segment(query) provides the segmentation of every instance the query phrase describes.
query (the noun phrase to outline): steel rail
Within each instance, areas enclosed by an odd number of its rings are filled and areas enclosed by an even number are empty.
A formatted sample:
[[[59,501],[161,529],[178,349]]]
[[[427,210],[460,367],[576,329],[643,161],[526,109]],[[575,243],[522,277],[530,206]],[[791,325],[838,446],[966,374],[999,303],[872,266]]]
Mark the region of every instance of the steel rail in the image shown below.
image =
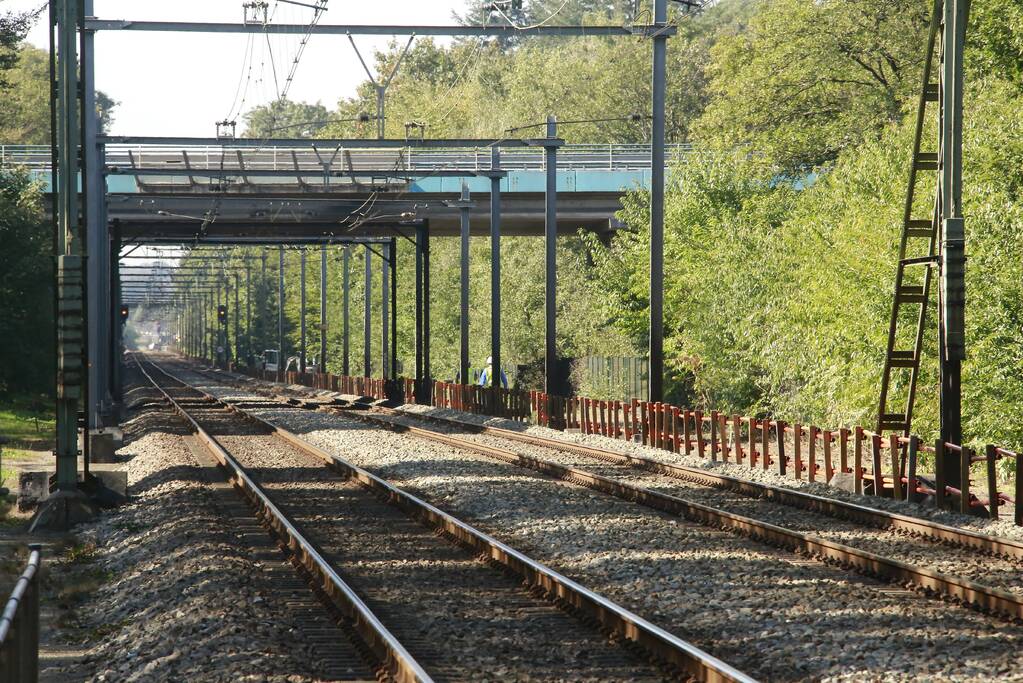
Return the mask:
[[[427,429],[396,423],[377,415],[347,413],[360,420],[384,426],[397,432],[410,434],[458,448],[475,452],[557,478],[579,484],[598,491],[702,524],[733,531],[787,550],[813,556],[827,563],[854,569],[858,573],[900,584],[909,584],[926,593],[933,593],[959,602],[964,605],[1013,619],[1023,619],[1023,596],[968,580],[962,577],[945,574],[808,534],[789,529],[592,473],[582,469],[563,465],[503,448],[485,445]]]
[[[351,621],[354,629],[395,678],[402,683],[430,683],[432,679],[351,588],[248,474],[238,461],[223,448],[216,438],[207,433],[189,413],[159,385],[145,369],[141,361],[133,354],[134,359],[140,371],[162,395],[165,401],[189,424],[205,447],[230,474],[233,482],[257,508],[259,514],[286,542],[289,549],[310,572],[321,580],[324,591]],[[188,385],[150,361],[151,366],[171,379],[202,394],[208,399],[216,400],[208,394]]]
[[[548,595],[564,601],[623,638],[640,646],[655,656],[698,680],[716,683],[728,681],[750,683],[755,680],[735,668],[613,602],[523,554],[502,542],[360,467],[313,445],[291,432],[271,422],[255,416],[232,402],[219,399],[204,391],[188,384],[152,362],[147,362],[172,379],[201,393],[208,399],[224,406],[265,427],[292,445],[322,460],[345,476],[356,480],[381,495],[408,514],[424,521],[498,562],[522,577],[530,585],[541,589]]]
[[[619,463],[711,487],[733,491],[752,498],[761,498],[798,508],[883,529],[890,529],[911,535],[982,551],[995,556],[1023,560],[1023,542],[1003,537],[997,537],[909,516],[773,485],[710,472],[702,469],[659,461],[654,459],[532,434],[525,434],[497,427],[467,423],[463,421],[393,409],[385,409],[394,413],[444,424],[454,424],[467,430],[532,445],[570,452],[588,457]]]
[[[537,446],[566,451],[600,460],[622,464],[710,487],[733,491],[752,498],[761,498],[789,506],[881,529],[888,529],[909,535],[980,551],[991,556],[1023,560],[1023,543],[1010,538],[994,536],[910,516],[787,488],[707,471],[699,468],[664,462],[650,458],[533,434],[527,434],[489,425],[481,425],[455,419],[379,406],[373,406],[379,411],[446,425],[454,425],[471,432],[484,434]]]

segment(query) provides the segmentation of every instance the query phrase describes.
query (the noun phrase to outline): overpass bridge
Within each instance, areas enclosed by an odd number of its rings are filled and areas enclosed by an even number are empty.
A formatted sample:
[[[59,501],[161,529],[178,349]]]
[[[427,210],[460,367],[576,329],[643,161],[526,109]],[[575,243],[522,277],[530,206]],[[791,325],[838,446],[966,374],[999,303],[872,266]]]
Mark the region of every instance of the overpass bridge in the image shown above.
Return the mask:
[[[470,229],[473,234],[489,234],[491,175],[500,173],[502,228],[505,235],[543,235],[548,160],[541,145],[505,148],[495,163],[491,147],[477,145],[445,148],[427,147],[429,141],[410,140],[402,147],[357,146],[322,140],[290,141],[286,144],[256,139],[220,139],[213,141],[185,138],[135,142],[133,138],[110,137],[102,148],[108,219],[117,221],[124,240],[141,243],[175,243],[195,237],[197,226],[205,222],[205,241],[280,241],[282,227],[294,240],[321,239],[343,230],[346,236],[370,237],[391,234],[401,222],[426,221],[430,235],[458,235],[461,215],[451,200],[459,198],[463,185],[483,198],[470,209]],[[558,197],[557,231],[570,234],[581,228],[605,235],[621,227],[615,217],[623,192],[651,186],[651,147],[643,144],[563,144],[558,150],[555,173]],[[50,147],[39,145],[0,145],[0,167],[24,166],[42,182],[48,193],[52,188]],[[688,145],[666,145],[664,156],[670,165],[691,151]],[[216,210],[215,220],[209,224],[210,210]]]

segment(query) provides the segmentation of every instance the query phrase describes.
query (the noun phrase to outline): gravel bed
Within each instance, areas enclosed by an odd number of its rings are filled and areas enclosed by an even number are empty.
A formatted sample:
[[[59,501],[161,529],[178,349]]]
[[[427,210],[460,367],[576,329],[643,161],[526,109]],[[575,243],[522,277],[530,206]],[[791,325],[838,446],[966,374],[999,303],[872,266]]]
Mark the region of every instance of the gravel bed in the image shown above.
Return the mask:
[[[217,439],[248,468],[285,512],[326,555],[412,654],[438,680],[474,681],[487,679],[543,681],[585,681],[662,680],[662,674],[545,601],[530,596],[517,579],[478,560],[472,553],[436,536],[433,530],[419,525],[354,481],[346,481],[323,467],[323,463],[274,437],[222,436]]]
[[[1001,508],[999,520],[962,514],[914,503],[852,493],[821,482],[802,481],[767,470],[706,459],[695,456],[675,453],[605,436],[561,431],[500,418],[472,414],[450,409],[414,404],[399,406],[404,412],[424,414],[479,425],[493,426],[549,438],[596,447],[631,455],[638,455],[674,464],[703,469],[719,474],[745,479],[884,510],[990,535],[1023,541],[1023,528],[1013,524],[1011,506]]]
[[[699,503],[862,549],[911,564],[926,567],[946,574],[962,576],[977,582],[1023,595],[1023,562],[980,555],[971,550],[949,546],[890,530],[880,529],[789,506],[769,500],[749,497],[741,494],[619,464],[604,461],[565,451],[526,444],[492,435],[467,433],[454,426],[439,425],[410,417],[386,416],[388,421],[457,434],[458,438],[485,445],[494,446],[602,475],[629,484],[650,489]]]
[[[1002,506],[999,520],[967,515],[909,502],[857,494],[824,483],[797,480],[790,476],[781,476],[770,470],[706,459],[691,455],[677,454],[643,445],[594,434],[586,435],[576,432],[566,432],[506,419],[417,404],[404,404],[398,409],[411,413],[420,413],[471,424],[492,426],[606,449],[625,454],[645,456],[670,463],[709,470],[716,473],[800,491],[927,520],[984,534],[1023,541],[1023,529],[1012,522],[1013,509],[1011,505]],[[264,385],[287,393],[326,398],[339,397],[351,400],[358,397],[296,385],[284,385],[254,380],[246,376],[230,373],[222,373],[226,378],[251,385],[252,389]]]
[[[318,680],[318,655],[305,643],[300,630],[288,617],[283,596],[275,596],[262,575],[261,565],[248,556],[231,526],[217,511],[197,473],[199,464],[179,436],[160,432],[142,434],[139,427],[168,419],[143,413],[128,423],[129,432],[139,438],[118,453],[126,459],[132,502],[77,530],[82,544],[64,565],[87,592],[77,610],[77,632],[86,638],[89,651],[82,662],[64,674],[89,681],[244,680],[301,682]]]
[[[545,479],[530,472],[449,447],[373,428],[346,417],[284,408],[268,408],[253,411],[303,435],[309,441],[369,469],[440,506],[760,679],[778,681],[815,680],[941,680],[964,681],[1023,680],[1018,654],[1023,643],[1023,628],[768,548],[750,540],[695,525],[587,489]],[[241,398],[251,393],[192,376],[213,393]]]

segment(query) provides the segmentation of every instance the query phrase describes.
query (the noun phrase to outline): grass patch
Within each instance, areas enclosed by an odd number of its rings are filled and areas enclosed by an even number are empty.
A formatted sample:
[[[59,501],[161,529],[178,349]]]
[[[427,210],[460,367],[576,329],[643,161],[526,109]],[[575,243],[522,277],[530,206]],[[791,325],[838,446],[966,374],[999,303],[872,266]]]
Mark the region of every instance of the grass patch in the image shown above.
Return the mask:
[[[95,559],[97,552],[97,547],[95,543],[89,542],[72,545],[65,552],[65,561],[71,564],[86,564],[91,562]]]
[[[46,397],[15,396],[6,398],[0,403],[0,435],[12,441],[29,442],[52,442],[54,438],[55,423],[53,401]]]
[[[2,457],[4,461],[10,461],[36,458],[39,455],[40,451],[36,451],[17,448],[4,447],[2,453]],[[44,451],[43,452],[48,453],[48,451]]]
[[[24,521],[16,517],[10,516],[10,513],[14,508],[17,498],[13,495],[0,496],[0,529],[19,526]]]
[[[17,471],[12,468],[2,467],[4,468],[0,468],[0,488],[6,487],[11,490],[17,478]]]

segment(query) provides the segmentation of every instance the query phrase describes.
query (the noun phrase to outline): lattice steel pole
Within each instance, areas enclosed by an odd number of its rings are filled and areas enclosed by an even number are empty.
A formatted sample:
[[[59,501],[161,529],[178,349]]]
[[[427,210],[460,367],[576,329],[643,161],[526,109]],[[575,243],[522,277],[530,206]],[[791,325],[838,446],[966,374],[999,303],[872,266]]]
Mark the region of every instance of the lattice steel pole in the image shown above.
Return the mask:
[[[657,32],[653,38],[652,88],[650,235],[649,357],[649,402],[660,402],[663,398],[664,360],[663,355],[663,271],[664,249],[663,243],[664,223],[665,148],[666,46],[668,36],[666,32]],[[667,27],[667,0],[654,0],[654,29]]]
[[[84,372],[85,316],[82,229],[80,222],[78,193],[80,133],[77,38],[79,20],[78,3],[70,0],[54,0],[50,9],[51,70],[56,76],[56,87],[51,89],[51,110],[56,124],[53,133],[54,155],[57,161],[54,182],[57,197],[55,214],[57,362],[56,413],[56,481],[58,489],[66,493],[77,490],[78,420],[79,401],[83,398]]]
[[[501,202],[500,149],[495,145],[491,151],[491,223],[490,230],[491,252],[491,355],[492,359],[491,386],[501,387],[501,286],[500,263]]]
[[[304,374],[306,370],[306,265],[307,257],[305,248],[300,248],[300,336],[299,359],[299,371]]]
[[[558,372],[556,318],[557,302],[557,147],[551,141],[557,138],[557,125],[555,117],[548,115],[546,130],[548,145],[544,147],[546,169],[545,206],[545,387],[547,394],[559,394],[561,390]]]
[[[941,243],[939,313],[940,359],[940,390],[941,438],[947,442],[961,444],[963,439],[961,420],[961,363],[965,356],[965,232],[962,211],[962,129],[963,107],[963,53],[970,0],[945,0],[942,34],[941,127],[940,163],[941,171]],[[957,473],[956,468],[949,468],[948,472]]]

